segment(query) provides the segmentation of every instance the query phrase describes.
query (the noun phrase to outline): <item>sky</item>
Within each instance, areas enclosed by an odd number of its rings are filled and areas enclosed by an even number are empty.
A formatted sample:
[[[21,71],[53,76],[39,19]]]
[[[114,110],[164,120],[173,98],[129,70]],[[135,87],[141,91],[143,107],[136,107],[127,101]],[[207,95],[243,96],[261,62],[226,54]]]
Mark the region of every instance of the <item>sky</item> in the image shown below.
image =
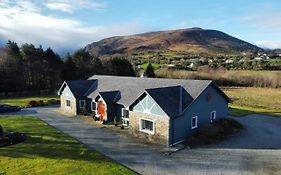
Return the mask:
[[[76,50],[83,47],[87,44],[97,41],[107,37],[142,33],[152,31],[170,30],[194,27],[200,27],[204,29],[210,29],[219,30],[238,38],[257,45],[264,48],[281,48],[281,0],[238,0],[234,1],[216,0],[198,0],[194,1],[188,0],[78,0],[0,0],[0,45],[5,43],[9,40],[15,41],[20,45],[24,43],[32,43],[37,46],[41,45],[45,48],[50,47],[58,53],[63,54]]]

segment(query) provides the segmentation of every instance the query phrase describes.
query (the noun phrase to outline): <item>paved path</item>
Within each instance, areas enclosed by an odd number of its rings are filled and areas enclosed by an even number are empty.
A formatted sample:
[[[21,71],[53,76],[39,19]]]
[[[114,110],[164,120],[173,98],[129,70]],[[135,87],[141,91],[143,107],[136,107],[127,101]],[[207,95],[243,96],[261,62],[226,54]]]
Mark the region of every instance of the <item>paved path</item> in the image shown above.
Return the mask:
[[[72,118],[66,117],[58,113],[54,112],[54,108],[34,108],[27,111],[19,112],[28,115],[35,115],[40,119],[57,128],[63,132],[77,139],[89,147],[98,151],[141,174],[148,174],[146,175],[157,174],[161,175],[170,174],[247,174],[275,174],[281,175],[281,119],[267,116],[253,115],[237,119],[244,125],[245,129],[239,134],[234,136],[219,144],[193,149],[185,149],[170,155],[164,155],[159,147],[139,143],[135,140],[119,132],[115,132],[107,128],[98,128],[86,123],[80,118]]]

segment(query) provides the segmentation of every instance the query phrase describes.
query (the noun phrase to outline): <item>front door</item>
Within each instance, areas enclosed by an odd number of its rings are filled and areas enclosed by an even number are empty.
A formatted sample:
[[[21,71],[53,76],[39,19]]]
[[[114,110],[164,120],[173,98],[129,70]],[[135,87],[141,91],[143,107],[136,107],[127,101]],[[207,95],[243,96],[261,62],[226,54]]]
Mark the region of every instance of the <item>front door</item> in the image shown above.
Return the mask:
[[[103,101],[99,101],[97,107],[97,111],[100,118],[100,121],[102,121],[106,120],[106,106],[104,102]]]

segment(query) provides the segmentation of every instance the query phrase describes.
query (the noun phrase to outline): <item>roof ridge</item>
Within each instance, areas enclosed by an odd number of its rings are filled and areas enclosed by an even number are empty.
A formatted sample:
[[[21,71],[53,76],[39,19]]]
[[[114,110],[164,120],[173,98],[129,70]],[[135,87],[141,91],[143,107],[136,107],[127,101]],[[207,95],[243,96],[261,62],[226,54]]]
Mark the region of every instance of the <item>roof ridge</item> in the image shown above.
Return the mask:
[[[94,75],[87,80],[92,80],[90,79],[97,77],[97,78],[99,77],[114,78],[123,78],[121,79],[125,78],[138,79],[156,80],[173,80],[171,81],[175,80],[176,82],[176,80],[189,81],[201,81],[210,82],[213,80],[203,80],[199,79],[201,80],[193,79],[188,79],[172,78],[156,78],[148,77],[144,78],[140,77],[127,76],[123,76],[107,75]]]

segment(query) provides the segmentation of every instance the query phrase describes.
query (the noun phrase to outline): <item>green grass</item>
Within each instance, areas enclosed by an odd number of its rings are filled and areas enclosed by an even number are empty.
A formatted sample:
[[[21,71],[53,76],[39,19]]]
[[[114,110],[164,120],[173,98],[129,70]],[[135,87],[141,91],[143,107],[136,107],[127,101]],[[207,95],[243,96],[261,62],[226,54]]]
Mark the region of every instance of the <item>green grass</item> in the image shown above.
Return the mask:
[[[90,150],[82,144],[70,137],[60,132],[54,128],[39,120],[33,117],[28,117],[19,116],[13,117],[0,118],[0,123],[5,129],[9,129],[15,131],[27,133],[28,138],[25,142],[15,145],[0,148],[0,174],[3,175],[5,174],[10,175],[26,174],[30,175],[35,174],[57,174],[55,175],[71,174],[133,174],[133,172],[126,168],[112,161],[95,151]]]
[[[277,89],[271,88],[264,88],[244,87],[236,87],[232,88],[223,88],[225,93],[231,98],[234,100],[230,106],[230,114],[236,116],[240,116],[255,113],[260,113],[277,116],[281,116],[281,90],[276,88]]]
[[[158,69],[162,67],[162,65],[157,63],[151,63],[151,64],[154,69]],[[145,63],[141,65],[141,69],[146,70],[147,66],[148,68],[149,63]]]
[[[279,110],[265,109],[261,108],[257,108],[246,106],[242,106],[230,105],[230,107],[229,114],[233,116],[243,116],[256,113],[259,113],[268,115],[281,117],[281,111]]]
[[[36,101],[43,100],[45,102],[51,99],[59,100],[60,99],[59,96],[36,96],[32,97],[23,97],[7,98],[1,98],[0,100],[0,104],[5,104],[14,106],[27,107],[29,101],[35,100]]]

